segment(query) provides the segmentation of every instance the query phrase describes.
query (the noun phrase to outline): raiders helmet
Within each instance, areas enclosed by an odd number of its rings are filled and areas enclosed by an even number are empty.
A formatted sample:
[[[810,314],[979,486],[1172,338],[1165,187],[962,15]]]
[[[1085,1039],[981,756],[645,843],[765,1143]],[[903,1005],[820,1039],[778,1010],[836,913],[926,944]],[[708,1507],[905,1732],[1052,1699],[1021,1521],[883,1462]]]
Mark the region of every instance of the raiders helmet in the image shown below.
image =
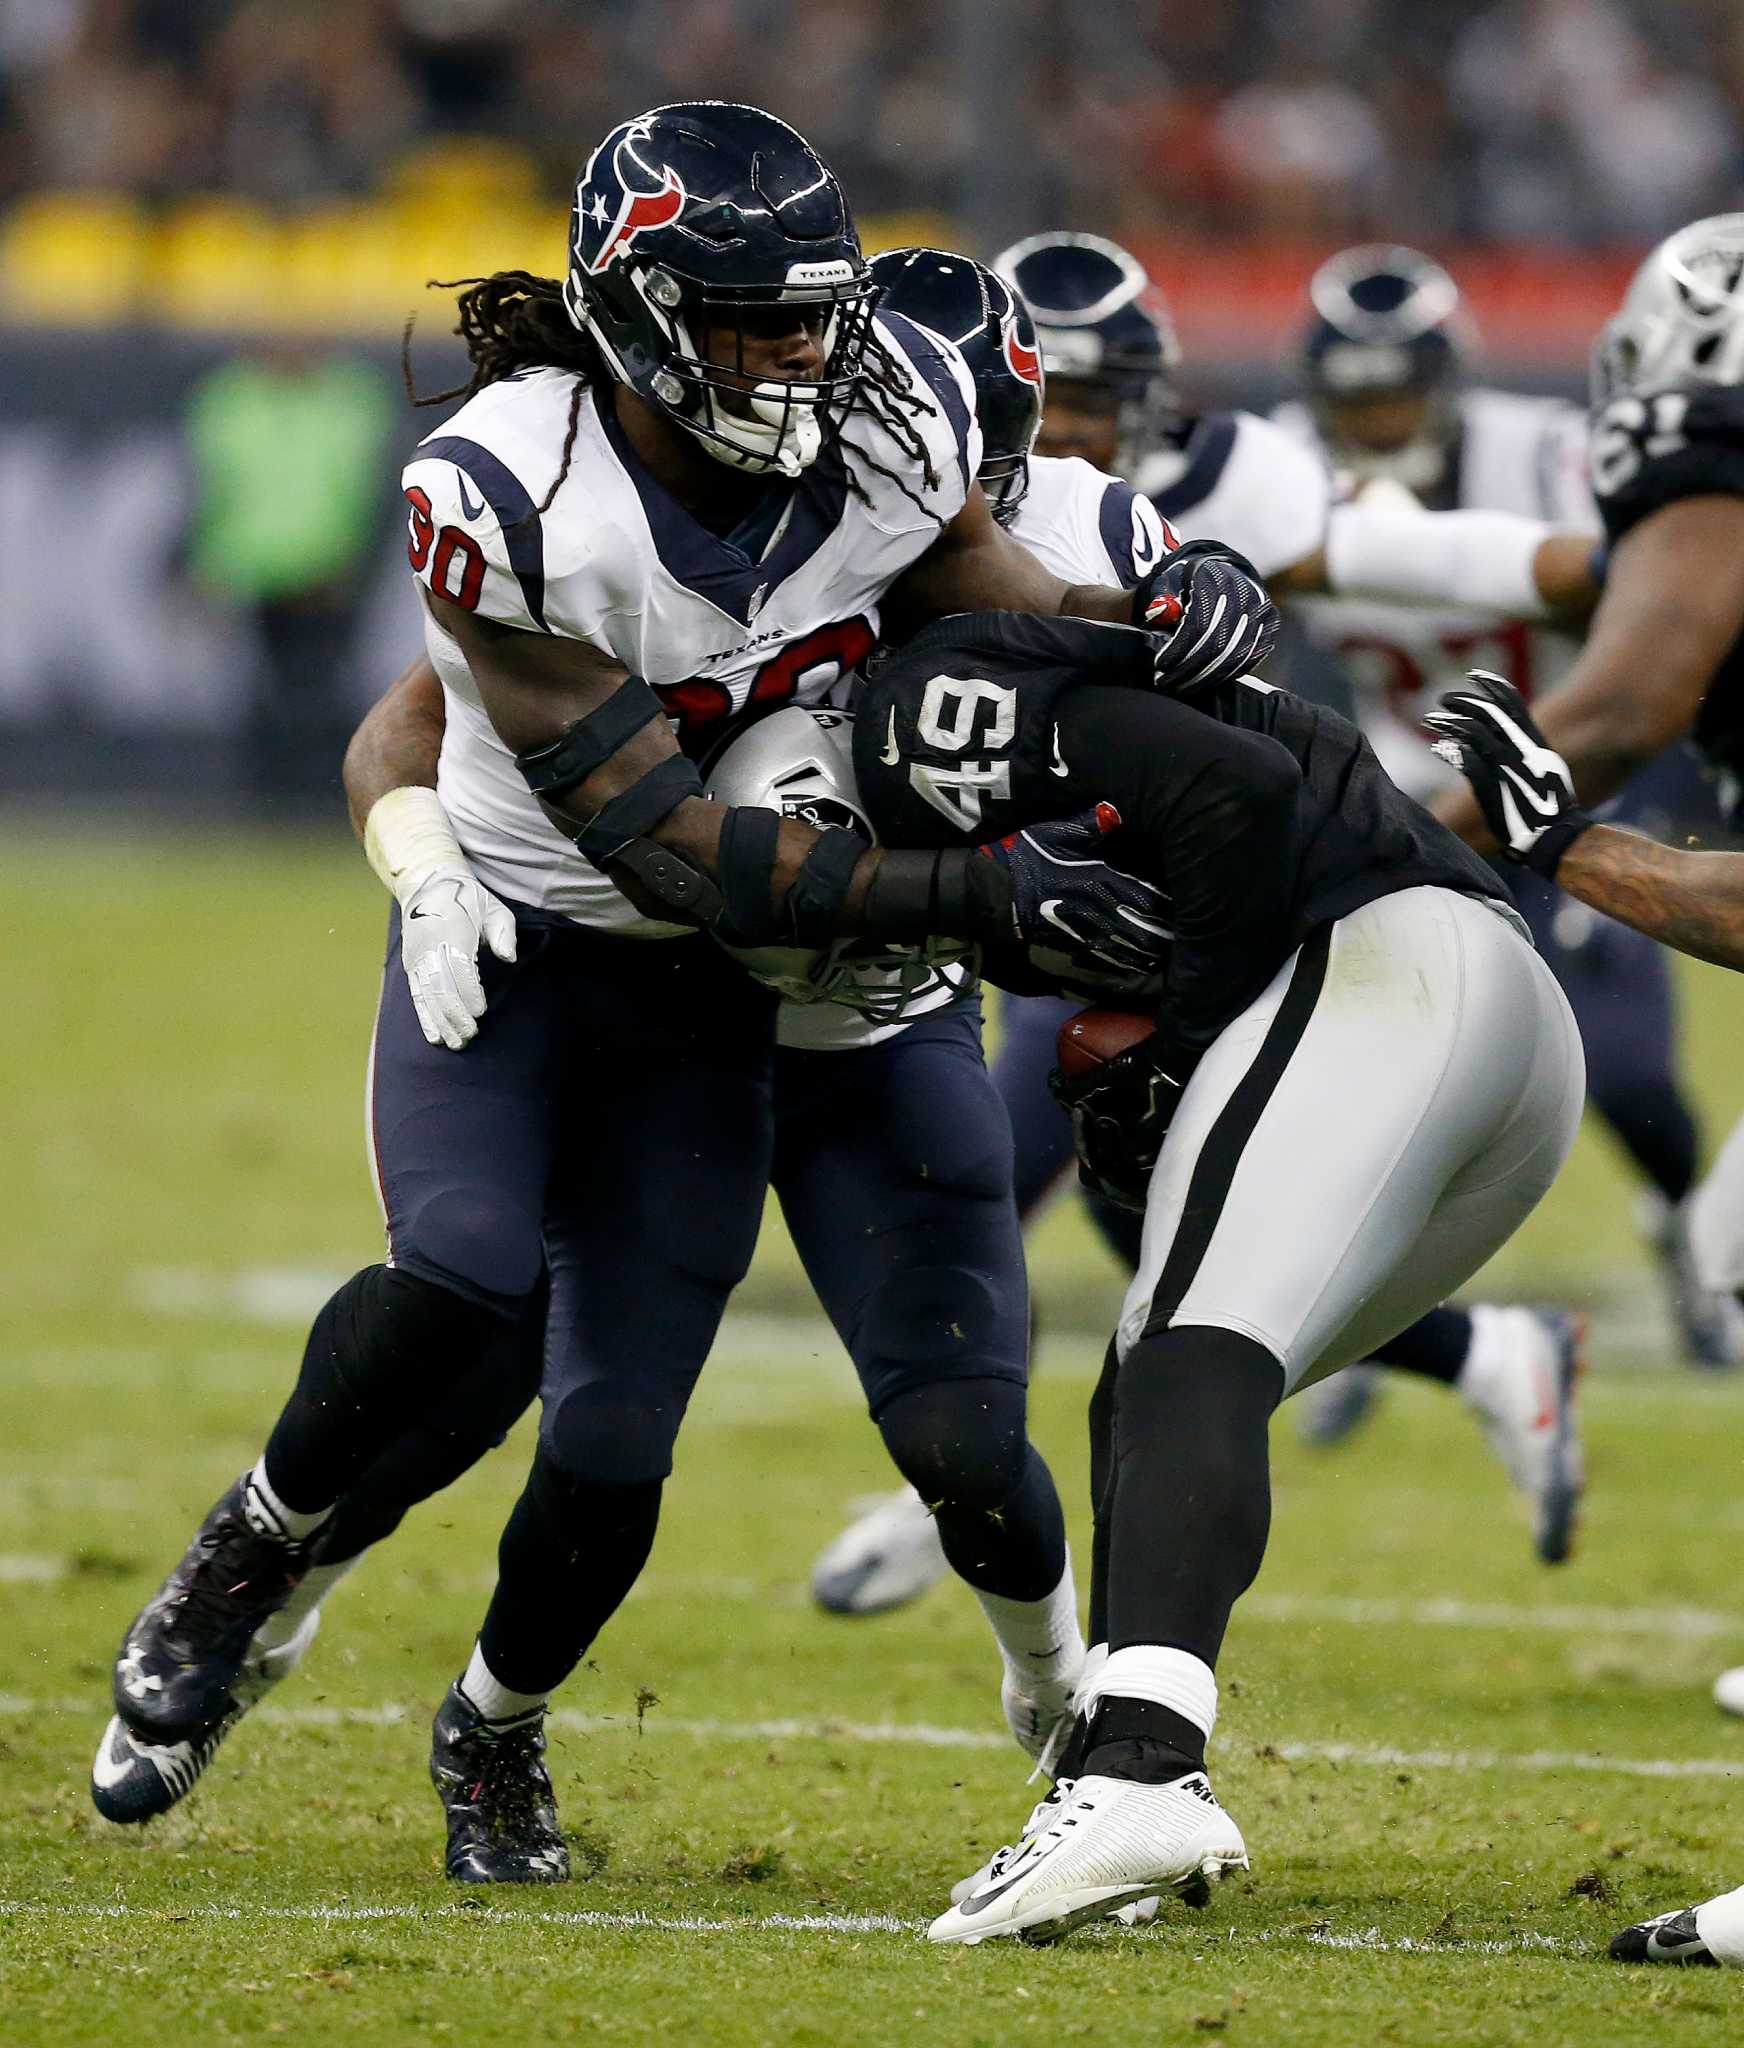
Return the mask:
[[[1691,380],[1724,386],[1744,382],[1744,212],[1702,219],[1675,232],[1654,249],[1637,270],[1618,312],[1601,331],[1592,354],[1592,389],[1595,405],[1634,390]]]
[[[1120,443],[1115,468],[1130,476],[1168,431],[1178,412],[1176,379],[1181,353],[1176,333],[1154,286],[1138,261],[1115,243],[1097,235],[1053,232],[1016,242],[994,259],[993,270],[1015,290],[1033,317],[1046,377],[1091,383],[1112,392],[1119,402]]]
[[[730,737],[705,768],[706,795],[723,804],[770,809],[820,828],[843,827],[877,843],[856,786],[852,758],[852,717],[840,711],[785,706]],[[972,946],[942,937],[914,947],[848,938],[820,950],[775,947],[727,948],[756,979],[794,1003],[837,1002],[874,1020],[893,1023],[918,1000],[966,977],[946,971],[971,957]]]
[[[1317,269],[1309,285],[1311,313],[1301,348],[1302,376],[1318,432],[1340,465],[1365,480],[1386,478],[1418,492],[1439,482],[1459,428],[1458,396],[1473,338],[1457,285],[1443,267],[1419,252],[1400,246],[1373,245],[1346,249]],[[1345,430],[1337,411],[1341,402],[1409,395],[1426,399],[1424,427],[1399,446],[1382,451],[1360,444]]]
[[[1030,456],[1041,422],[1045,384],[1036,333],[1027,309],[1014,290],[992,270],[961,255],[930,248],[900,248],[874,256],[869,269],[879,290],[879,308],[896,312],[954,343],[963,355],[974,381],[984,454],[977,474],[995,520],[1009,525],[1028,490]]]
[[[697,438],[712,455],[738,469],[794,477],[810,465],[841,422],[858,387],[875,293],[842,188],[807,143],[785,123],[753,107],[708,101],[663,106],[618,125],[591,154],[576,189],[564,301],[572,321],[596,341],[610,374]],[[814,308],[823,325],[824,375],[816,383],[766,379],[749,386],[743,373],[703,357],[704,326],[744,331],[747,318],[777,306]]]

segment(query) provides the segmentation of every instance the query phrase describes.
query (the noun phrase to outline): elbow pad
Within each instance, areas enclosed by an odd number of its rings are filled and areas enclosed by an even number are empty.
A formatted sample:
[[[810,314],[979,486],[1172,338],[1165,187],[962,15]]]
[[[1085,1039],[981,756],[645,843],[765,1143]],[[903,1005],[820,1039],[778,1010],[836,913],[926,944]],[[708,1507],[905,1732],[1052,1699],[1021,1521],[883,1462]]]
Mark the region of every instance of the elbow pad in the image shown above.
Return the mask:
[[[1435,513],[1366,505],[1360,500],[1334,508],[1328,518],[1325,551],[1328,586],[1334,594],[1409,603],[1461,605],[1527,620],[1544,620],[1551,615],[1537,588],[1534,569],[1538,548],[1554,529],[1546,523],[1512,513],[1478,510]]]

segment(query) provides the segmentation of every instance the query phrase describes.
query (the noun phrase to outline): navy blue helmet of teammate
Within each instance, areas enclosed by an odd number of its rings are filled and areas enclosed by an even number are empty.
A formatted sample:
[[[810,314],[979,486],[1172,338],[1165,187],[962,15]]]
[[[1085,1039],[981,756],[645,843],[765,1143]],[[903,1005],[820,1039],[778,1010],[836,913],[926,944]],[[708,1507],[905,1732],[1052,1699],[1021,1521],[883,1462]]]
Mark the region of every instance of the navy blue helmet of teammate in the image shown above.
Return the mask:
[[[597,342],[610,373],[699,439],[712,455],[736,468],[793,476],[813,462],[851,403],[860,378],[874,290],[840,183],[801,136],[779,119],[752,107],[706,100],[659,107],[615,127],[589,158],[575,192],[565,303],[573,322]],[[823,350],[823,373],[816,381],[752,380],[741,371],[743,336],[795,318],[816,326]],[[724,332],[731,340],[705,353],[705,337]]]
[[[1311,312],[1301,349],[1303,381],[1319,433],[1340,463],[1364,478],[1387,477],[1417,491],[1437,483],[1458,432],[1458,393],[1473,340],[1458,288],[1447,270],[1420,252],[1401,246],[1372,245],[1345,250],[1321,265],[1309,284]]]
[[[1029,459],[1041,422],[1044,390],[1043,370],[1034,326],[1021,297],[994,271],[960,254],[912,246],[885,252],[873,258],[869,269],[879,290],[879,309],[893,311],[947,338],[960,349],[973,378],[984,450],[978,476],[996,521],[1008,525],[1028,491]]]
[[[1052,231],[1013,244],[994,259],[993,270],[1015,289],[1029,309],[1039,342],[1046,378],[1096,394],[1118,410],[1115,469],[1128,476],[1166,433],[1178,410],[1176,378],[1181,352],[1175,331],[1145,270],[1129,252],[1101,236]]]

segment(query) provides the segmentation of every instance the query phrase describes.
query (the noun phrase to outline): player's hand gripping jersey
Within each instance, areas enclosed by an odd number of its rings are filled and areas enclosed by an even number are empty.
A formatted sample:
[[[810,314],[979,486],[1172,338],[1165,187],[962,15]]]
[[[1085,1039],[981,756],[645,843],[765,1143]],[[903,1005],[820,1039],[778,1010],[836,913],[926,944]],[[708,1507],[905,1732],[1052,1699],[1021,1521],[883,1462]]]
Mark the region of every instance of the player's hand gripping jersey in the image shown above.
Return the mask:
[[[744,526],[723,539],[682,509],[632,452],[607,401],[582,394],[568,475],[553,495],[575,396],[575,374],[553,369],[508,376],[483,389],[417,449],[404,472],[411,564],[420,580],[449,601],[513,627],[585,640],[647,679],[662,696],[687,752],[704,753],[748,710],[824,701],[874,646],[883,594],[964,504],[980,455],[968,380],[957,352],[894,315],[877,332],[910,381],[906,409],[926,455],[923,462],[870,413],[859,413],[796,483],[776,482]],[[547,820],[491,724],[456,643],[429,618],[425,638],[448,702],[438,790],[461,845],[488,888],[594,927],[658,938],[686,929],[644,918]]]
[[[1607,539],[1613,548],[1648,515],[1682,499],[1707,496],[1744,497],[1744,386],[1692,383],[1616,396],[1595,411],[1590,438],[1591,477]],[[1728,808],[1736,812],[1744,782],[1744,640],[1742,636],[1716,671],[1698,713],[1692,737],[1704,757],[1721,775]]]

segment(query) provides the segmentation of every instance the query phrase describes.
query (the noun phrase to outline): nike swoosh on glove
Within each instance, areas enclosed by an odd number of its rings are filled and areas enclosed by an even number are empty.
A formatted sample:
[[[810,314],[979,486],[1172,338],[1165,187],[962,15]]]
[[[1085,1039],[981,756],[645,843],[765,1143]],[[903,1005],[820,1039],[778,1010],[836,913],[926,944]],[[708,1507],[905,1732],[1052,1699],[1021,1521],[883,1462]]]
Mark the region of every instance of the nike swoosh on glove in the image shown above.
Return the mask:
[[[1132,622],[1155,636],[1154,684],[1168,695],[1197,695],[1257,668],[1268,657],[1279,632],[1280,618],[1254,567],[1245,557],[1218,542],[1201,540],[1174,550],[1133,590]]]
[[[444,865],[424,876],[404,900],[401,927],[402,962],[420,1027],[428,1043],[459,1051],[475,1037],[487,1003],[477,963],[481,942],[500,960],[511,964],[516,958],[517,933],[513,913],[468,871]]]
[[[1595,822],[1577,803],[1568,764],[1543,738],[1518,690],[1498,674],[1474,669],[1468,673],[1473,690],[1447,693],[1423,722],[1435,735],[1432,751],[1467,777],[1490,830],[1508,858],[1550,878],[1570,843]]]
[[[1068,1076],[1057,1070],[1050,1075],[1050,1090],[1071,1115],[1081,1183],[1120,1206],[1140,1211],[1145,1208],[1151,1174],[1186,1084],[1166,1071],[1160,1060],[1161,1041],[1153,1035],[1082,1075]]]
[[[1122,824],[1117,807],[1102,802],[1070,819],[1027,827],[977,849],[1004,869],[1011,883],[1014,931],[1020,942],[1059,950],[1063,942],[1125,971],[1149,972],[1167,957],[1173,935],[1165,921],[1165,900],[1151,885],[1107,865],[1099,856],[1102,840]]]

